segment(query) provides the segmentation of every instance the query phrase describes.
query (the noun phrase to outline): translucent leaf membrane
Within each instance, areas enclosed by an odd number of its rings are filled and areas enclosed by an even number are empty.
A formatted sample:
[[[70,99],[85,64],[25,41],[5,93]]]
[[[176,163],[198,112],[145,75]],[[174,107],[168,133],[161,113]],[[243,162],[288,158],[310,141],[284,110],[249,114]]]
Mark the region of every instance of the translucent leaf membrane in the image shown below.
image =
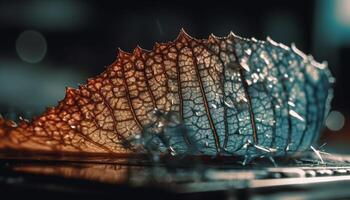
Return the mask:
[[[68,88],[65,97],[56,107],[48,109],[45,113],[31,121],[21,120],[18,125],[11,121],[0,119],[0,149],[28,151],[39,151],[57,153],[106,153],[118,155],[142,154],[147,152],[168,153],[175,155],[234,155],[259,156],[263,155],[276,156],[291,154],[308,149],[318,137],[329,109],[332,92],[331,86],[334,81],[326,65],[318,63],[310,56],[305,55],[294,46],[288,47],[269,39],[262,41],[241,38],[231,33],[226,37],[220,38],[212,35],[207,39],[200,40],[190,37],[182,30],[175,41],[167,43],[157,43],[151,52],[137,47],[132,54],[119,50],[118,59],[101,74],[91,79],[77,89]]]

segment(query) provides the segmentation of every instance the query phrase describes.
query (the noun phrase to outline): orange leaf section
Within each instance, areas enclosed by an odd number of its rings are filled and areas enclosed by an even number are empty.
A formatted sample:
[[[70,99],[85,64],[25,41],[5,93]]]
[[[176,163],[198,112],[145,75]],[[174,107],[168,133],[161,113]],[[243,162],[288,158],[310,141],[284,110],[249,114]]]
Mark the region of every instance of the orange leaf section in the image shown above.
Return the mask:
[[[97,76],[89,79],[85,85],[80,85],[78,89],[67,88],[65,98],[59,102],[56,107],[49,108],[40,116],[35,118],[30,122],[22,119],[18,123],[0,118],[0,149],[47,152],[56,153],[97,153],[124,154],[139,153],[144,150],[136,149],[129,142],[141,132],[144,126],[152,122],[151,114],[155,109],[179,112],[182,117],[182,99],[180,90],[179,67],[179,51],[192,43],[202,41],[191,38],[182,29],[176,40],[168,43],[156,43],[152,51],[147,51],[137,46],[132,54],[119,50],[117,60],[108,67],[104,72]],[[183,54],[191,54],[191,49],[187,48]]]

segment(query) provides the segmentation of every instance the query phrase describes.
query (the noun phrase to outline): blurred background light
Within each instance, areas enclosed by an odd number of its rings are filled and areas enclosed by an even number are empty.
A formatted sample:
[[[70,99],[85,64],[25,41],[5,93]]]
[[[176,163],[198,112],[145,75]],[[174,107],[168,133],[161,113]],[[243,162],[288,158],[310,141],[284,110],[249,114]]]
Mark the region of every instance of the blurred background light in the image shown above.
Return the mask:
[[[0,6],[0,22],[3,24],[9,24],[13,26],[24,26],[38,28],[53,31],[75,30],[80,28],[85,25],[88,25],[88,21],[91,23],[92,10],[90,7],[88,2],[75,0],[47,0],[43,1],[39,0],[29,0],[27,1],[8,1]],[[12,12],[15,10],[17,12]]]
[[[314,33],[315,37],[315,46],[324,45],[332,48],[342,46],[347,43],[350,43],[350,0],[318,0],[316,6],[317,4],[315,15],[315,29]],[[316,46],[316,50],[327,52],[328,48],[317,48]],[[322,40],[322,42],[319,41]]]
[[[44,110],[48,106],[55,106],[59,100],[63,99],[65,92],[65,87],[72,87],[77,88],[79,83],[85,83],[87,75],[83,71],[73,70],[76,68],[71,66],[71,68],[63,69],[59,66],[54,66],[39,64],[33,64],[10,60],[2,59],[0,61],[0,105],[7,105],[6,113],[12,114],[8,111],[14,110],[21,113],[29,111],[33,114],[38,114]]]
[[[296,43],[296,45],[301,46],[302,49],[303,47],[303,41],[302,34],[299,30],[300,26],[298,16],[294,14],[287,11],[281,10],[283,11],[277,11],[269,13],[267,15],[263,20],[263,30],[265,35],[270,37],[279,42],[283,41],[284,44],[288,45],[292,43]]]
[[[350,30],[350,1],[348,0],[334,0],[335,4],[336,4],[335,9],[336,7],[335,14],[336,19],[340,25],[348,27]]]
[[[341,130],[344,126],[345,122],[345,118],[343,114],[341,112],[333,110],[334,111],[331,111],[326,120],[326,127],[332,131],[337,131]]]
[[[28,30],[30,31],[25,31],[20,34],[16,41],[16,50],[19,57],[24,61],[30,63],[37,63],[39,62],[45,57],[47,49],[47,45],[46,40],[42,34],[36,31],[34,31]]]

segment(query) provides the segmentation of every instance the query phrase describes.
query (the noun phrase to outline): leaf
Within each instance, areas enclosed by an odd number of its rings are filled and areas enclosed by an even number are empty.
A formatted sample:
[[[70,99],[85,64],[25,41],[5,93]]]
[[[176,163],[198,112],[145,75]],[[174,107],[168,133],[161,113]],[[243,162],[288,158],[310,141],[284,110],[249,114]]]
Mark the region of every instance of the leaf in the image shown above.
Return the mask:
[[[315,61],[311,56],[307,56],[293,45],[289,47],[275,42],[269,38],[265,41],[259,41],[255,39],[245,39],[230,33],[227,37],[221,38],[212,35],[207,39],[199,40],[191,37],[182,30],[176,40],[168,43],[157,43],[151,52],[137,47],[132,54],[119,50],[118,57],[102,74],[90,79],[77,89],[67,88],[65,97],[56,107],[47,109],[45,113],[29,122],[23,120],[17,125],[13,122],[0,119],[0,148],[24,151],[39,151],[57,153],[83,153],[138,154],[149,152],[168,152],[172,154],[194,154],[215,155],[219,153],[238,155],[283,155],[305,150],[318,138],[326,116],[332,96],[332,86],[333,79],[325,63],[321,64]]]

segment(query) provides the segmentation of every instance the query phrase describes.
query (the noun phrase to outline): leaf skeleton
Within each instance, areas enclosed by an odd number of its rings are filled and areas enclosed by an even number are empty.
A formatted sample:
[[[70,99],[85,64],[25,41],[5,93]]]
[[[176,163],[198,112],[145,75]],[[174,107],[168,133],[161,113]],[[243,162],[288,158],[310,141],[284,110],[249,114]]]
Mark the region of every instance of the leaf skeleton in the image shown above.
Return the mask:
[[[318,138],[329,110],[332,97],[332,84],[334,80],[326,64],[316,62],[310,55],[306,55],[296,48],[294,44],[288,47],[269,38],[264,41],[242,38],[232,33],[225,37],[218,37],[211,35],[206,39],[196,39],[190,36],[182,29],[176,40],[165,43],[156,43],[151,51],[138,47],[131,53],[119,50],[117,59],[100,74],[87,80],[86,84],[81,85],[76,89],[67,87],[65,98],[55,107],[49,108],[41,115],[29,121],[21,119],[18,123],[0,118],[0,150],[45,152],[49,153],[108,154],[112,156],[143,154],[149,152],[157,152],[161,154],[182,155],[219,155],[258,156],[262,155],[277,156],[291,155],[308,149]]]

